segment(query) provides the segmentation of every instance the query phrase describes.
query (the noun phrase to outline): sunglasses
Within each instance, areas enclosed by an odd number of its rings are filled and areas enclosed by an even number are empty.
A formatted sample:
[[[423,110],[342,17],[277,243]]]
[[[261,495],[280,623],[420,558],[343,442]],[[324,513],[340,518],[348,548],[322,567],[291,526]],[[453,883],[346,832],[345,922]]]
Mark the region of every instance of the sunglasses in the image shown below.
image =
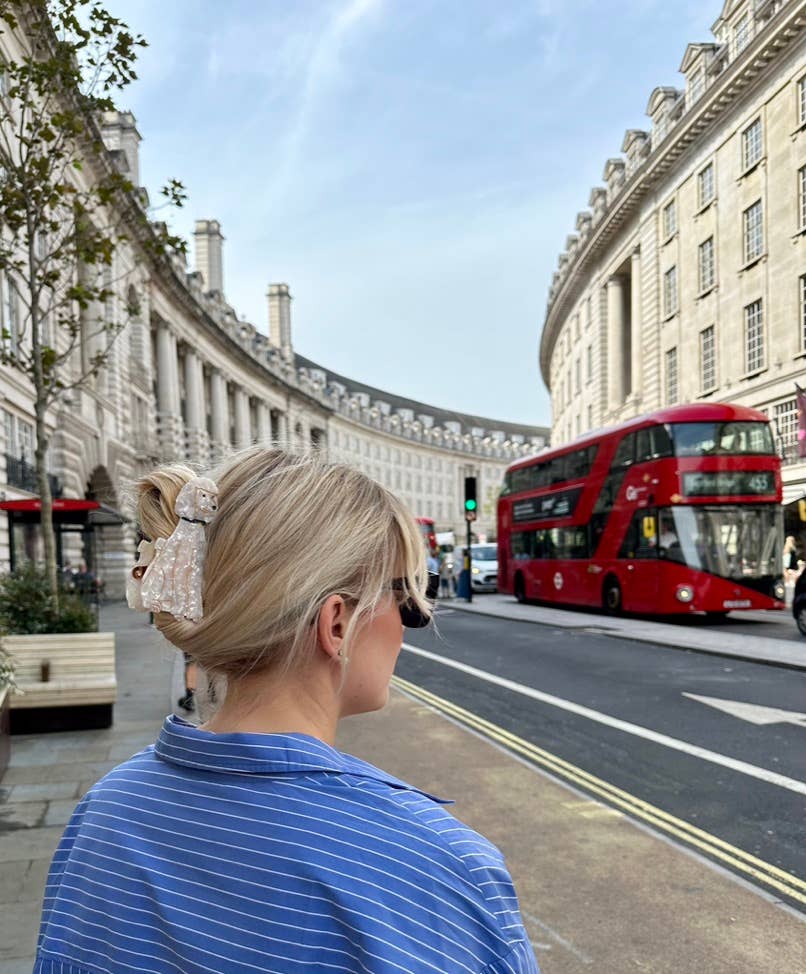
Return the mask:
[[[419,609],[413,601],[408,599],[399,606],[400,615],[403,626],[407,628],[422,628],[427,626],[432,618]],[[426,598],[433,603],[437,598],[439,587],[439,573],[429,572],[426,593]],[[396,591],[403,591],[405,587],[405,579],[399,578],[393,580],[391,584],[392,589]]]

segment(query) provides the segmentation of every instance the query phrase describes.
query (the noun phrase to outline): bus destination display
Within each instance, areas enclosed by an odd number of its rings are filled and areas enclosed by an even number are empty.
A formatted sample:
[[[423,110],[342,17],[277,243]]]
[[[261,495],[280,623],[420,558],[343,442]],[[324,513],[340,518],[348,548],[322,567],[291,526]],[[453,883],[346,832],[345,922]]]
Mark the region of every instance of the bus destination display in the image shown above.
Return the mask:
[[[683,494],[687,496],[721,496],[774,495],[776,491],[774,471],[735,471],[701,471],[683,474]]]

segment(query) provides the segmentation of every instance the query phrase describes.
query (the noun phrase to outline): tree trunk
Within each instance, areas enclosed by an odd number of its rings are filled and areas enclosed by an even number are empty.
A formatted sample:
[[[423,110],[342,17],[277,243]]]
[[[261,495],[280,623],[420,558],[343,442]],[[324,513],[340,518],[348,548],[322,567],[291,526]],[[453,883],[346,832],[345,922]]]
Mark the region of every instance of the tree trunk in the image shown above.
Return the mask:
[[[46,454],[49,439],[45,424],[44,406],[37,401],[36,406],[36,473],[39,496],[41,502],[40,521],[44,550],[46,573],[51,593],[57,610],[59,602],[55,536],[53,526],[53,504],[47,467]]]

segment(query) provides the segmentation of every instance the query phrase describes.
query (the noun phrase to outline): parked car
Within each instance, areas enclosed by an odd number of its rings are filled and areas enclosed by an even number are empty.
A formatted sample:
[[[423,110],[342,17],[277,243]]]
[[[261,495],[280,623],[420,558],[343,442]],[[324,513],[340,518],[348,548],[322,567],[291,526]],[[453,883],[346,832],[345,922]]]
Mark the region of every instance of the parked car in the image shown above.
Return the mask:
[[[802,571],[795,584],[792,608],[793,615],[798,628],[801,634],[806,636],[806,571]]]
[[[497,592],[497,573],[498,569],[497,556],[497,547],[495,543],[480,543],[471,545],[471,583],[473,592]],[[454,551],[454,575],[457,580],[463,568],[465,548],[457,546]]]

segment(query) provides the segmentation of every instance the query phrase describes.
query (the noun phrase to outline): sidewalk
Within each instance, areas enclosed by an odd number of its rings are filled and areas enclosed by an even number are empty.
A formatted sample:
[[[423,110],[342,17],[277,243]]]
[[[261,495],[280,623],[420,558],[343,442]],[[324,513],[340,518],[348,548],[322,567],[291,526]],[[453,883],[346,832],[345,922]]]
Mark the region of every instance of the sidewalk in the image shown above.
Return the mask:
[[[545,974],[626,974],[631,971],[655,974],[756,974],[760,971],[793,974],[806,972],[806,927],[800,918],[602,805],[566,787],[397,691],[385,711],[345,721],[338,745],[431,792],[456,799],[455,814],[490,837],[504,851],[520,894],[525,921]],[[0,865],[0,974],[30,974],[46,870],[55,845],[77,799],[101,774],[152,741],[178,692],[179,659],[143,617],[114,605],[103,610],[103,623],[118,633],[119,696],[113,729],[13,738],[11,763],[0,789]]]
[[[788,638],[778,638],[726,632],[720,629],[678,625],[622,616],[611,616],[573,607],[561,608],[519,603],[511,595],[497,594],[475,595],[470,604],[459,597],[441,601],[438,607],[553,627],[587,631],[628,639],[799,669],[806,669],[806,637],[801,641]],[[780,624],[786,627],[786,635],[790,637],[795,625],[790,612],[781,612]],[[747,613],[747,620],[760,621],[760,613]],[[767,619],[771,625],[780,621]]]

